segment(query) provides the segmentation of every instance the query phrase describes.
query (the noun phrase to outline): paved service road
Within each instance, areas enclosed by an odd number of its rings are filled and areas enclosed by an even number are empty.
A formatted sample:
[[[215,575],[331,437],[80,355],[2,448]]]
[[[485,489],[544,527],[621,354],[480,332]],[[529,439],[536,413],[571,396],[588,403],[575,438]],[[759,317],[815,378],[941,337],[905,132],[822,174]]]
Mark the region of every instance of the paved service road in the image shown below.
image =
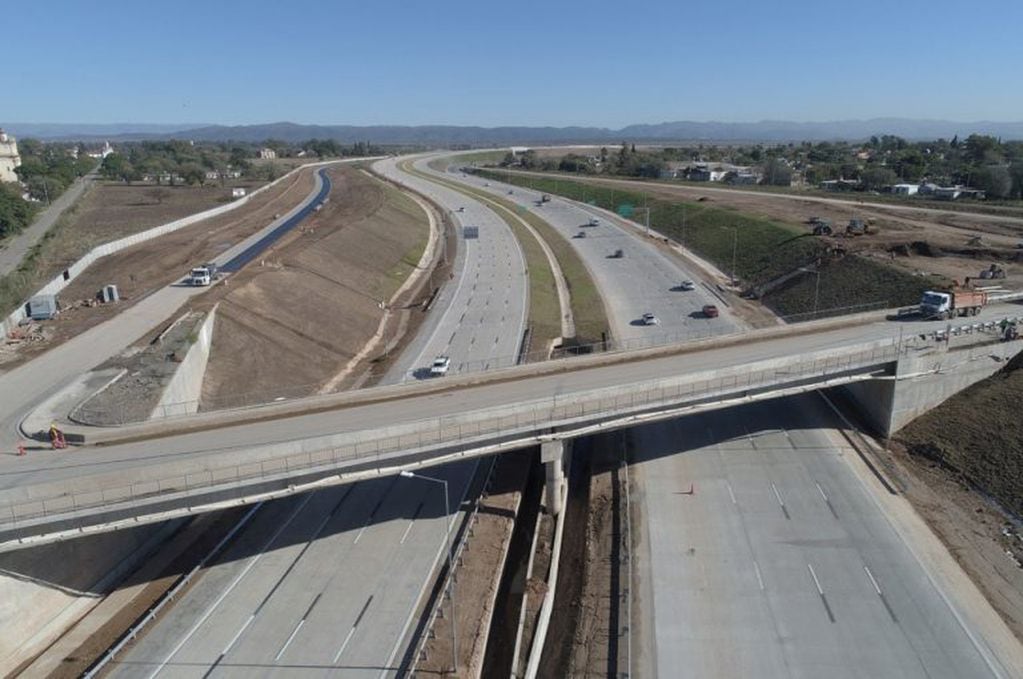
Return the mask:
[[[423,480],[392,477],[325,490],[265,505],[234,546],[117,666],[118,677],[387,676],[399,667],[411,643],[416,613],[438,562],[444,555],[447,517],[441,486]],[[384,383],[421,378],[435,355],[450,355],[452,373],[489,368],[492,362],[515,357],[525,327],[527,278],[521,252],[510,229],[489,209],[459,193],[399,171],[395,158],[376,163],[378,173],[411,187],[452,212],[463,225],[479,226],[479,239],[460,240],[454,264],[455,278],[442,288],[429,321]],[[478,463],[472,461],[431,469],[428,474],[448,481],[455,515]]]
[[[190,298],[208,289],[176,284],[158,290],[114,318],[92,328],[32,361],[0,375],[0,451],[12,451],[21,438],[18,427],[24,417],[47,398],[71,381],[115,355],[170,317]],[[322,186],[322,180],[318,178],[315,188],[301,203],[266,228],[272,230],[276,224],[285,222],[315,201]],[[242,243],[218,257],[218,264],[235,251],[246,246]]]
[[[959,679],[996,676],[945,599],[866,487],[877,480],[853,472],[860,459],[830,427],[837,426],[834,415],[815,393],[700,415],[632,430],[633,471],[643,487],[637,502],[648,522],[642,530],[636,564],[640,593],[637,609],[634,676],[668,676],[706,679],[740,677],[918,677]]]

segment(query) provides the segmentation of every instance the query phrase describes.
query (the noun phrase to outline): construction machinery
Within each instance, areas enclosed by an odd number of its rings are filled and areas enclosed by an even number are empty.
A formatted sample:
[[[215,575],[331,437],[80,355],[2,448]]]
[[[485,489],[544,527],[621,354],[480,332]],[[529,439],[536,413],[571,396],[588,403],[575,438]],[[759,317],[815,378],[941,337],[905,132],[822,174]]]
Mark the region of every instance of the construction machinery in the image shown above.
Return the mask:
[[[541,203],[545,203],[550,202],[551,198],[549,194],[545,193],[541,195],[540,201]]]
[[[989,268],[980,272],[979,278],[987,280],[998,279],[1004,279],[1006,276],[1005,270],[996,264],[991,264]]]
[[[874,219],[869,219],[865,220],[861,219],[850,219],[845,231],[846,236],[858,236],[878,233],[877,229],[874,225]]]
[[[813,224],[812,234],[816,236],[829,236],[833,234],[831,223],[825,220],[820,220]]]

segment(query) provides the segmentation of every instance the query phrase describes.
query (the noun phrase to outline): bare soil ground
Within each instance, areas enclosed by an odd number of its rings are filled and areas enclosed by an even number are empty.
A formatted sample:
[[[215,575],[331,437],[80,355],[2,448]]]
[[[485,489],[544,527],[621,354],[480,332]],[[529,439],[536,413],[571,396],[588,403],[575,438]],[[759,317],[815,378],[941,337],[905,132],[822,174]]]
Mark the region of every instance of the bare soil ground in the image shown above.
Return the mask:
[[[969,388],[904,428],[893,439],[889,449],[907,484],[907,496],[1021,641],[1023,635],[1023,526],[1023,422],[1019,415],[1019,397],[1023,389],[1023,357],[1017,357],[1001,372]]]
[[[622,479],[619,474],[619,461],[610,442],[617,434],[610,434],[600,442],[593,464],[590,481],[589,508],[586,528],[586,557],[578,620],[572,643],[572,652],[567,676],[578,678],[616,676],[618,672],[618,653],[620,610],[619,570],[620,566],[618,545],[621,538],[621,514]]]
[[[478,676],[481,669],[495,597],[501,578],[509,541],[512,535],[529,471],[529,456],[537,454],[535,449],[502,455],[498,460],[489,493],[480,500],[480,508],[456,567],[456,591],[454,613],[457,617],[459,671],[457,676]],[[434,622],[431,637],[423,647],[424,651],[416,667],[416,676],[449,676],[452,662],[451,629],[452,603],[446,597],[440,604],[441,613]]]
[[[429,237],[427,216],[418,204],[395,189],[359,171],[344,167],[330,170],[333,187],[330,201],[304,224],[279,242],[257,262],[227,281],[217,295],[219,302],[212,349],[203,390],[204,408],[212,409],[231,405],[308,395],[336,375],[360,352],[379,327],[386,311],[382,308],[417,265]],[[413,306],[423,301],[428,278],[420,288],[411,290],[397,304]],[[354,373],[338,387],[349,386],[362,376]]]
[[[13,367],[111,318],[147,295],[179,278],[194,264],[208,259],[267,225],[275,213],[283,213],[295,206],[312,190],[314,183],[312,169],[298,173],[258,196],[238,209],[98,260],[71,283],[59,296],[63,305],[69,308],[52,321],[43,322],[48,341],[28,343],[18,352],[5,354],[4,367]],[[209,204],[188,202],[188,189],[182,189],[177,210],[146,217],[148,226],[156,225],[206,209]],[[81,300],[93,300],[102,286],[113,283],[118,286],[121,302],[113,305],[83,306]],[[129,209],[115,203],[108,213],[98,206],[86,225],[72,225],[72,229],[85,233],[110,218],[103,215]],[[131,199],[121,194],[120,201],[140,200],[141,192]],[[52,272],[56,273],[71,262],[62,260],[62,264]],[[90,249],[91,245],[72,257],[76,258]],[[106,242],[115,234],[106,230]],[[137,207],[138,212],[145,212],[145,208]]]
[[[842,204],[828,198],[683,185],[572,176],[573,181],[587,181],[610,186],[617,185],[661,197],[703,202],[804,227],[807,219],[813,215],[828,220],[841,231],[850,219],[874,219],[880,233],[874,235],[837,239],[848,251],[876,257],[911,271],[960,279],[978,276],[981,269],[996,261],[1007,270],[1007,279],[1001,282],[1018,287],[1023,285],[1023,252],[1015,247],[1023,236],[1023,219],[1015,221],[993,221],[989,215],[950,211],[938,215],[922,210],[900,210],[874,203]],[[897,252],[915,241],[931,245],[936,256],[903,256]]]

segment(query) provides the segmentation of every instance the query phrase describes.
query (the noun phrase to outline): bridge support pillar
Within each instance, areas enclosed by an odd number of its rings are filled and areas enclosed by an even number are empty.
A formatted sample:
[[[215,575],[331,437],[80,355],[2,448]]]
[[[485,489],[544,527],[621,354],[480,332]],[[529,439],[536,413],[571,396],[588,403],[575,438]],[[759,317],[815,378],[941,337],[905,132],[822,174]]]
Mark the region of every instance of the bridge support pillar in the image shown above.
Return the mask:
[[[557,515],[562,511],[566,483],[565,474],[565,462],[570,442],[563,439],[541,442],[541,460],[544,464],[546,469],[546,503],[548,510],[553,517]]]

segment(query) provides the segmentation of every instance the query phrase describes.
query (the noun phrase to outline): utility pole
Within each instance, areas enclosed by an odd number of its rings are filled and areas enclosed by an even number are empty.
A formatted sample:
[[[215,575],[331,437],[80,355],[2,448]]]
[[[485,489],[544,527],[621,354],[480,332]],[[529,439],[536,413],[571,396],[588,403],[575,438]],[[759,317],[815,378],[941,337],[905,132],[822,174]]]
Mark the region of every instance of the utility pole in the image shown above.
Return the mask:
[[[682,240],[681,244],[684,249],[686,246],[686,234],[687,216],[686,205],[684,202],[682,205],[683,214],[682,227]]]

